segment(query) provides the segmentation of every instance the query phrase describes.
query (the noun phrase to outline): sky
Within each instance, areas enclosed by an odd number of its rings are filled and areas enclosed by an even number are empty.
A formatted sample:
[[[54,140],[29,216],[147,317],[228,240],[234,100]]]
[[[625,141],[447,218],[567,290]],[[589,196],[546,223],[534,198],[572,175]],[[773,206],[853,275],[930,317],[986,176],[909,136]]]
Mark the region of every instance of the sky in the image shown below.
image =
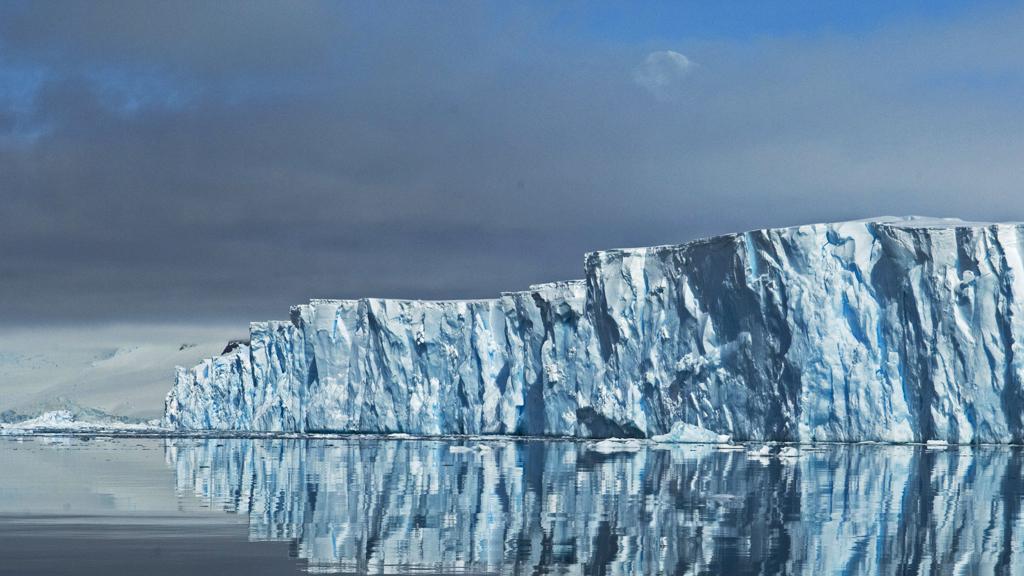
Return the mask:
[[[1003,2],[564,2],[93,2],[42,3],[5,0],[0,5],[0,319],[6,326],[116,322],[240,323],[288,316],[288,306],[316,297],[480,298],[540,282],[581,277],[584,252],[606,248],[673,243],[733,231],[884,215],[920,214],[982,220],[1024,220],[1024,6]]]

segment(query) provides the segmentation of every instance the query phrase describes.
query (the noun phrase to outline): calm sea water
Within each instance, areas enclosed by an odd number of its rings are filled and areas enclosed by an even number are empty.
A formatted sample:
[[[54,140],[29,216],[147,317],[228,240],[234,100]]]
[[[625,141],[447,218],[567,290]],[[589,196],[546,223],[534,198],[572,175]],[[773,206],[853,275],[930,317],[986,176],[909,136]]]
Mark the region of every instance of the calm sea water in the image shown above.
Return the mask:
[[[560,441],[448,441],[339,439],[318,440],[43,438],[0,438],[0,574],[286,574],[290,573],[743,574],[1024,574],[1024,472],[1021,450],[1010,448],[953,448],[940,450],[891,446],[831,446],[786,457],[766,457],[708,446],[643,447]]]

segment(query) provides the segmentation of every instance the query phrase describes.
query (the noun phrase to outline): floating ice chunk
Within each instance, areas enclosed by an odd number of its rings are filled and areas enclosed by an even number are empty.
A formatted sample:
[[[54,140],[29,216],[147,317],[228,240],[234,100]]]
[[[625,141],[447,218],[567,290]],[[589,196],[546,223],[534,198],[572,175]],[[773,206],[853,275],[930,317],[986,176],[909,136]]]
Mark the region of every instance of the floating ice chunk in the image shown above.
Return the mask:
[[[627,439],[609,438],[589,445],[590,449],[596,452],[608,454],[619,452],[635,452],[640,450],[644,446],[641,441],[634,439]]]
[[[747,451],[748,456],[755,458],[762,458],[767,457],[771,455],[771,447],[767,445],[763,445],[758,448],[752,448]]]
[[[745,449],[742,445],[734,444],[716,444],[714,448],[718,451],[742,451]]]
[[[651,440],[657,443],[711,443],[724,444],[729,443],[731,439],[729,435],[718,434],[703,427],[683,422],[675,422],[668,433],[659,435],[652,436]]]

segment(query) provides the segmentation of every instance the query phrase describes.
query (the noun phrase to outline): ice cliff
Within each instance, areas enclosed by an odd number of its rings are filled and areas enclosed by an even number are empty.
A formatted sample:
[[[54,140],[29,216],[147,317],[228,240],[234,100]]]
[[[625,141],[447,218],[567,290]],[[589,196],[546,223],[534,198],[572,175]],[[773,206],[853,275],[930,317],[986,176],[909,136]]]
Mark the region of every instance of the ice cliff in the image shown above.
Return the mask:
[[[731,234],[677,245],[592,252],[585,257],[584,280],[539,285],[490,300],[436,302],[374,299],[313,301],[293,308],[290,321],[252,323],[250,342],[190,369],[179,368],[166,402],[166,424],[182,430],[389,432],[424,434],[515,434],[689,438],[670,431],[694,430],[697,437],[723,434],[740,440],[1018,442],[1024,439],[1024,353],[1024,260],[1020,248],[1024,226],[916,218],[883,218]]]

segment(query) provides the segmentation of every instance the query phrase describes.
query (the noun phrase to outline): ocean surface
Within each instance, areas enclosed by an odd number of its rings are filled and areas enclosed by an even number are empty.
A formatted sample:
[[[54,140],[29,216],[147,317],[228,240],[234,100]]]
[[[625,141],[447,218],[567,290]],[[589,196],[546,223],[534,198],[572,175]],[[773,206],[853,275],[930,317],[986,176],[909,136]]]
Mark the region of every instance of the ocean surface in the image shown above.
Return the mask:
[[[294,573],[455,574],[1024,574],[1024,455],[1019,448],[858,445],[739,447],[538,440],[292,439],[37,437],[0,437],[0,575],[103,574],[289,574]]]

